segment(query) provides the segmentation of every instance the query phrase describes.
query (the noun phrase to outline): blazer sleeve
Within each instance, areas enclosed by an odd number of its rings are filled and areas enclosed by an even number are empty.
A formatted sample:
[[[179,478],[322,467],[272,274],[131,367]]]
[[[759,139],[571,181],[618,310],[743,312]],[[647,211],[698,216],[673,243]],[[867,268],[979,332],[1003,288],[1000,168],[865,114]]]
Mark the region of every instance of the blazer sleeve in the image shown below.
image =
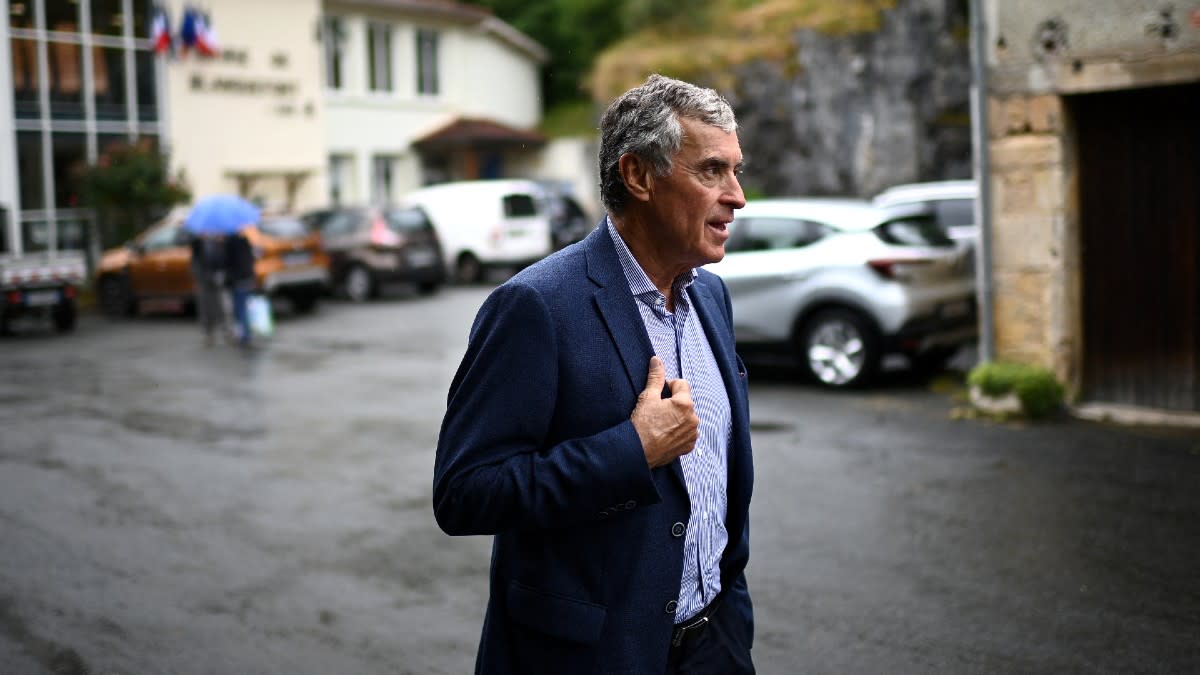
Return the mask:
[[[433,494],[434,513],[441,528],[451,535],[492,534],[520,528],[555,528],[597,520],[605,509],[632,500],[642,504],[661,502],[638,436],[629,418],[591,435],[548,445],[547,436],[558,401],[558,346],[556,325],[542,296],[533,287],[509,282],[492,293],[477,315],[465,355],[451,385],[435,458]]]

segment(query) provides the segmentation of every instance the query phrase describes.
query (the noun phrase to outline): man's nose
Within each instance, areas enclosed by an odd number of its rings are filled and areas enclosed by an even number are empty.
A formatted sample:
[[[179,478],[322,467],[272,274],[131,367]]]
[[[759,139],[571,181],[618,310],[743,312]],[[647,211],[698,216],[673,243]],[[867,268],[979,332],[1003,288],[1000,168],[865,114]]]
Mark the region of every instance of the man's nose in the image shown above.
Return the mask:
[[[744,193],[736,176],[731,178],[729,188],[722,196],[721,203],[735,209],[739,209],[744,207],[746,203]]]

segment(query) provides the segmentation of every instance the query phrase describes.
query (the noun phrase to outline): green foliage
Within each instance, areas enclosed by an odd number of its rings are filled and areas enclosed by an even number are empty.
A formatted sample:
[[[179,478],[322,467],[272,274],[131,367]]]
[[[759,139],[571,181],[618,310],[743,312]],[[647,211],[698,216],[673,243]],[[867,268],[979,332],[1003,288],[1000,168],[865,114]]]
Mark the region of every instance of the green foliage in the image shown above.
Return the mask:
[[[526,0],[473,0],[473,4],[491,9],[493,13],[543,45],[552,55],[543,72],[543,89],[546,109],[559,103],[583,99],[585,95],[582,85],[596,55],[606,47],[624,36],[624,6],[627,0],[558,0],[554,2],[530,2]]]
[[[190,200],[191,195],[181,175],[174,177],[170,176],[168,159],[151,142],[140,141],[134,144],[120,143],[106,147],[94,165],[83,167],[80,173],[80,192],[83,205],[95,209],[99,217],[102,243],[106,247],[116,245],[133,237],[156,216],[176,204]]]
[[[968,383],[987,395],[997,397],[1013,392],[1017,395],[1026,413],[1033,418],[1042,417],[1059,409],[1063,404],[1065,392],[1063,386],[1058,382],[1053,373],[1044,368],[1011,362],[989,362],[975,367],[968,376]]]
[[[598,112],[595,105],[589,101],[565,101],[554,105],[546,111],[540,129],[542,133],[550,137],[567,137],[585,135],[596,135],[598,126]]]

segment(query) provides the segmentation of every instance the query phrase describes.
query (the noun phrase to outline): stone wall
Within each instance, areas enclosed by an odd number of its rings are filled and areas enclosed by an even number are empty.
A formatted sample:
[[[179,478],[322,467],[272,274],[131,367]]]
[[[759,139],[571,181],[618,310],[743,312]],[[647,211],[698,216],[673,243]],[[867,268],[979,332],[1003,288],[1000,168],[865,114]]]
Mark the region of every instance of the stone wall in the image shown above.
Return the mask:
[[[739,68],[733,91],[724,91],[738,114],[742,147],[748,162],[743,184],[754,195],[872,195],[884,188],[903,182],[971,177],[972,173],[969,103],[970,69],[966,3],[949,0],[901,0],[894,9],[884,11],[878,32],[840,36],[803,30],[796,33],[797,63],[755,62]]]
[[[992,253],[996,358],[1048,367],[1073,388],[1077,385],[1079,317],[1078,221],[1070,211],[1075,196],[1070,192],[1073,179],[1061,97],[1053,94],[1028,95],[1016,94],[989,98],[990,158],[993,206]]]

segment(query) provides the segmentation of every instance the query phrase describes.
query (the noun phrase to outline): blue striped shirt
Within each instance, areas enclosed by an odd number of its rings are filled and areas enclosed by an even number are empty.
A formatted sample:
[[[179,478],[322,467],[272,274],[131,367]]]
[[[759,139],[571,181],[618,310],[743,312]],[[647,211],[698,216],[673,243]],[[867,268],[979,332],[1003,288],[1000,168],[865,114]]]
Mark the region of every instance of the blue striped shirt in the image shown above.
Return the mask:
[[[691,509],[685,535],[683,569],[675,623],[686,621],[705,607],[721,590],[719,564],[728,539],[725,523],[727,504],[727,450],[731,432],[731,411],[728,396],[712,350],[686,291],[698,275],[694,269],[673,281],[674,313],[666,311],[666,298],[648,277],[620,236],[612,222],[607,220],[608,230],[655,352],[663,360],[668,380],[682,378],[689,382],[697,415],[700,421],[699,437],[693,451],[680,457]]]

